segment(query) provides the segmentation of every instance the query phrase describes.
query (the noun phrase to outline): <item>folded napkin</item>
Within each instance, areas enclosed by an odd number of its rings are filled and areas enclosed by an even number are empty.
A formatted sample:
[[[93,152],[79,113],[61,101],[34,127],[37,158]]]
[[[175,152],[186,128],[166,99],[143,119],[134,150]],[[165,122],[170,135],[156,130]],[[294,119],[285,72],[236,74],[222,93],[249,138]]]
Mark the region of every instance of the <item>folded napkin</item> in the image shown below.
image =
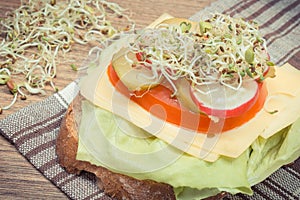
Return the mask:
[[[103,193],[97,186],[95,176],[86,172],[79,175],[68,174],[58,163],[57,157],[55,151],[55,141],[60,127],[60,123],[65,113],[68,106],[78,92],[77,82],[73,82],[63,90],[44,100],[24,108],[0,121],[0,133],[9,140],[28,161],[48,179],[71,199],[112,199]],[[300,70],[300,64],[299,59],[300,55],[298,38],[300,33],[299,26],[300,16],[300,1],[296,0],[268,0],[264,1],[246,0],[233,1],[231,0],[220,0],[213,3],[208,7],[191,17],[191,19],[197,20],[205,16],[210,12],[214,13],[217,12],[229,14],[237,17],[239,16],[248,19],[253,19],[262,25],[262,32],[266,39],[269,45],[269,50],[273,61],[278,65],[288,62]],[[300,199],[300,158],[292,164],[282,167],[261,183],[256,185],[252,188],[254,192],[253,196],[246,196],[242,194],[232,195],[227,195],[224,199]]]

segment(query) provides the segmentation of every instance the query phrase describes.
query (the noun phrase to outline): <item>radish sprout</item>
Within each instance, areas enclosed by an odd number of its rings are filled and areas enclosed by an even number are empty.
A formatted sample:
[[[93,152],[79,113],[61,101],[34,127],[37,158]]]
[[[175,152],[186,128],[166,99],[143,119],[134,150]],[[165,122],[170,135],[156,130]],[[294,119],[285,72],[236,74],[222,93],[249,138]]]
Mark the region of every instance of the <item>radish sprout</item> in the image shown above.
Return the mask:
[[[137,54],[141,54],[143,59],[139,61],[140,65],[152,70],[153,74],[157,76],[162,76],[172,85],[175,95],[177,90],[173,82],[180,78],[185,78],[190,81],[192,86],[202,85],[206,84],[219,83],[234,90],[238,90],[241,86],[243,81],[250,79],[255,79],[263,77],[264,73],[268,68],[269,56],[267,52],[266,42],[261,36],[258,30],[258,25],[254,22],[247,22],[242,19],[233,18],[229,16],[221,14],[216,14],[209,19],[199,22],[200,29],[195,33],[187,30],[188,24],[185,23],[183,28],[179,25],[171,25],[163,24],[155,29],[146,29],[136,34],[135,41],[129,45],[129,51]],[[205,91],[198,91],[202,93]]]
[[[0,30],[3,38],[0,44],[0,84],[4,84],[15,75],[23,75],[24,77],[18,86],[24,88],[29,94],[44,93],[45,86],[50,85],[56,92],[57,90],[53,81],[57,73],[57,59],[58,55],[63,55],[70,52],[74,43],[85,44],[91,42],[95,42],[102,46],[106,45],[105,40],[114,36],[125,30],[121,30],[115,28],[110,21],[111,20],[123,17],[132,26],[125,29],[133,29],[134,24],[127,14],[125,14],[125,10],[117,4],[108,2],[103,0],[87,0],[83,1],[79,0],[60,1],[52,0],[44,0],[40,1],[32,0],[21,0],[21,6],[15,10],[6,14],[6,18],[0,19]],[[1,110],[10,108],[16,100],[16,95],[9,106],[3,106]],[[19,92],[22,97],[24,93]]]

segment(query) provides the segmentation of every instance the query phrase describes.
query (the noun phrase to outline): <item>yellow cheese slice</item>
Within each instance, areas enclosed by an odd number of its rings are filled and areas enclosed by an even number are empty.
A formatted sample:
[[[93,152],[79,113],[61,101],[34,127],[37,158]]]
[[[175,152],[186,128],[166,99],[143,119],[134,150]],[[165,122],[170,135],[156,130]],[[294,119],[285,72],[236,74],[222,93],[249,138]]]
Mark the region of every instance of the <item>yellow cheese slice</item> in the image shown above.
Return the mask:
[[[281,67],[276,67],[276,78],[267,80],[269,95],[264,107],[266,111],[275,112],[269,118],[271,119],[267,127],[261,134],[262,137],[267,138],[271,136],[282,128],[287,126],[298,119],[300,115],[300,89],[298,84],[300,83],[300,70],[298,70],[289,64],[286,64]]]
[[[153,135],[157,137],[162,139],[168,143],[176,147],[197,157],[202,156],[205,160],[213,162],[217,159],[219,155],[208,151],[204,149],[195,148],[191,148],[191,144],[193,144],[195,138],[198,134],[193,132],[192,135],[190,130],[182,129],[179,127],[164,121],[152,115],[127,97],[121,94],[115,90],[114,86],[112,86],[105,71],[100,70],[97,68],[96,70],[90,71],[88,77],[84,78],[80,83],[81,93],[84,97],[92,102],[96,105],[102,108],[112,112],[128,120],[137,126],[142,128]],[[202,141],[206,140],[205,139],[206,135],[202,134],[200,135],[203,137]],[[107,69],[104,66],[103,69]]]
[[[146,27],[150,28],[154,28],[165,20],[170,19],[171,19],[174,17],[166,13],[163,14],[158,18]]]
[[[164,121],[155,117],[125,96],[116,91],[109,81],[107,75],[105,66],[100,66],[89,73],[88,77],[84,78],[81,82],[81,94],[98,106],[114,113],[130,121],[134,124],[144,129],[159,138],[184,151],[192,155],[208,161],[214,161],[221,155],[232,157],[237,157],[252,144],[252,143],[260,134],[264,137],[269,137],[281,129],[295,121],[300,115],[300,100],[299,91],[294,89],[300,82],[300,73],[298,70],[291,72],[295,75],[297,72],[299,79],[295,78],[295,86],[290,84],[284,93],[276,88],[278,81],[288,80],[290,73],[280,73],[286,68],[283,72],[290,71],[291,65],[286,65],[277,69],[277,76],[273,79],[267,79],[267,87],[270,95],[279,97],[280,103],[270,100],[266,103],[265,108],[257,114],[255,118],[242,126],[226,132],[212,136],[196,133],[192,131],[184,129]],[[270,111],[279,110],[274,115]],[[280,99],[282,94],[284,94],[284,98]]]
[[[99,67],[89,70],[88,75],[80,81],[81,94],[96,105],[102,108],[110,111],[120,116],[170,144],[196,157],[212,162],[216,160],[221,155],[232,157],[237,157],[243,153],[253,142],[258,136],[269,137],[293,122],[300,117],[300,88],[297,87],[300,85],[300,72],[288,64],[281,67],[276,67],[276,77],[272,79],[270,78],[266,80],[269,94],[264,108],[252,119],[247,123],[239,127],[221,134],[209,135],[199,133],[176,126],[155,117],[125,96],[117,92],[110,82],[106,72],[107,67],[111,60],[113,54],[126,45],[126,42],[130,41],[130,36],[121,39],[103,51],[99,60]]]

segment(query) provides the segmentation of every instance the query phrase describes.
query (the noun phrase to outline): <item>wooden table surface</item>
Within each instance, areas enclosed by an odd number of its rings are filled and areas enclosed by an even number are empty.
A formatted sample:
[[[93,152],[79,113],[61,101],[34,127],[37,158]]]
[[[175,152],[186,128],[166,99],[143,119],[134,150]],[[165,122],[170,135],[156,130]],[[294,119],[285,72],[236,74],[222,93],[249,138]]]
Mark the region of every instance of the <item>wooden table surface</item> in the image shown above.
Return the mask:
[[[66,199],[68,198],[45,178],[24,158],[16,151],[15,147],[10,144],[4,137],[0,136],[0,199]],[[164,13],[168,13],[174,16],[188,18],[204,7],[210,4],[213,0],[187,0],[183,1],[167,0],[150,0],[146,1],[138,0],[109,0],[112,2],[118,3],[121,7],[130,9],[131,14],[131,18],[135,21],[138,28],[143,28]],[[58,89],[62,89],[73,80],[76,78],[76,74],[67,66],[62,65],[58,66],[59,70],[55,83]],[[0,120],[4,118],[8,115],[15,112],[21,108],[35,102],[40,101],[53,94],[53,91],[49,89],[46,96],[36,95],[28,96],[27,101],[18,100],[16,104],[9,110],[4,111],[0,116]],[[0,17],[4,17],[4,13],[9,10],[16,8],[20,5],[20,0],[0,0]],[[81,62],[84,57],[87,53],[88,49],[76,48],[75,46],[71,56],[74,61]],[[12,97],[4,86],[0,86],[0,105],[7,105]]]

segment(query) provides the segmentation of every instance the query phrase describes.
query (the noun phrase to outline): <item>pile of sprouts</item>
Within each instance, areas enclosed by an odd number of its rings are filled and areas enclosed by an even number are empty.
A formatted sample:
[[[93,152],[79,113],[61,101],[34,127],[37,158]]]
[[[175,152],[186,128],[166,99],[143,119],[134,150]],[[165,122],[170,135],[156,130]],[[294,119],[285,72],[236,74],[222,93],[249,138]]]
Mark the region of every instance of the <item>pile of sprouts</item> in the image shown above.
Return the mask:
[[[152,75],[158,79],[155,80],[162,80],[162,77],[168,81],[176,92],[176,87],[173,82],[180,78],[187,77],[191,80],[198,81],[197,70],[196,72],[195,66],[209,65],[209,58],[204,54],[202,52],[200,43],[195,43],[192,33],[183,33],[181,27],[173,26],[169,26],[165,27],[164,25],[157,29],[146,29],[136,36],[134,42],[130,44],[129,51],[142,56],[137,67],[145,67],[152,70]],[[209,79],[209,76],[201,77],[202,80]]]
[[[182,22],[179,26],[173,25],[163,25],[157,30],[147,29],[137,35],[134,43],[129,45],[129,51],[136,53],[141,53],[142,58],[139,62],[141,66],[145,66],[153,71],[153,75],[157,77],[164,76],[172,86],[176,95],[176,86],[172,83],[179,78],[185,78],[189,80],[193,86],[218,83],[237,91],[245,80],[254,79],[261,81],[265,78],[264,75],[269,66],[273,65],[267,52],[266,41],[261,37],[257,23],[251,21],[247,22],[242,19],[233,18],[227,15],[220,14],[216,14],[204,21],[199,21],[199,30],[195,32],[188,31],[192,26],[186,22]]]
[[[45,86],[50,85],[54,91],[58,91],[53,81],[57,73],[57,60],[58,55],[64,55],[70,51],[74,43],[85,45],[90,42],[95,42],[101,46],[105,45],[105,41],[124,30],[122,29],[118,30],[112,24],[112,20],[122,18],[128,21],[131,26],[123,29],[131,29],[134,25],[125,12],[119,5],[102,0],[72,0],[66,1],[44,0],[40,1],[32,0],[22,0],[19,8],[7,14],[4,18],[0,20],[0,30],[2,38],[0,41],[0,85],[6,85],[14,97],[10,105],[0,105],[0,113],[4,110],[10,108],[15,102],[19,94],[23,100],[26,99],[26,94],[45,94]],[[17,82],[12,79],[13,75],[23,76],[22,82]],[[72,65],[73,69],[76,70],[76,66]]]

